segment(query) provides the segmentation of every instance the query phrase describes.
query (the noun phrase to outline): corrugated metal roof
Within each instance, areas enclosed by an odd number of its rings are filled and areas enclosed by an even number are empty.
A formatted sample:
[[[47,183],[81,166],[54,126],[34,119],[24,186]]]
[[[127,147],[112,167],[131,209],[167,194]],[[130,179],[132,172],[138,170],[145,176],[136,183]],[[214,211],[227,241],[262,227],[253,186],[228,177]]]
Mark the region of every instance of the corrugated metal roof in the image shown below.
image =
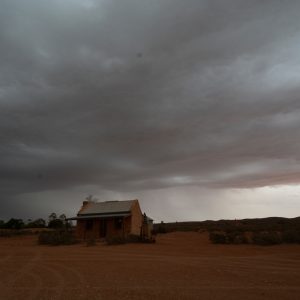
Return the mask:
[[[137,200],[127,200],[125,201],[116,201],[96,202],[91,202],[78,213],[78,216],[87,215],[108,214],[112,214],[130,212],[132,204]]]
[[[131,215],[128,213],[122,213],[120,214],[102,214],[88,215],[79,215],[79,216],[66,219],[67,220],[79,220],[84,219],[82,220],[91,219],[99,219],[115,217],[127,217]]]

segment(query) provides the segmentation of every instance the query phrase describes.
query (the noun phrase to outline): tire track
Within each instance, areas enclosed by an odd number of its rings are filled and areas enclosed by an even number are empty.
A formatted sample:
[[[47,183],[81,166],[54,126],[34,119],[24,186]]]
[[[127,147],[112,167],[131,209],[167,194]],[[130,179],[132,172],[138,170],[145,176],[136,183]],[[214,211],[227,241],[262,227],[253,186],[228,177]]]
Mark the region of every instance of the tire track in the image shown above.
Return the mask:
[[[44,291],[50,290],[55,293],[55,295],[51,295],[51,299],[59,300],[62,299],[63,289],[64,291],[65,278],[54,268],[47,266],[45,266],[41,259],[33,259],[22,267],[10,282],[4,287],[5,293],[0,296],[0,299],[6,299],[19,292],[26,291],[30,294],[23,297],[30,299],[34,299],[38,300],[41,299],[41,293]],[[47,287],[40,274],[46,274],[51,276],[56,279],[53,287]],[[36,284],[32,285],[23,287],[18,285],[23,276],[29,277],[33,278],[28,282]]]
[[[85,288],[87,285],[87,283],[82,274],[74,268],[63,265],[56,262],[52,262],[44,263],[44,268],[46,263],[47,264],[47,268],[50,268],[54,270],[64,280],[64,288],[72,289],[76,289],[79,293],[84,294],[86,290]],[[66,284],[65,278],[74,278],[74,282],[71,287]],[[66,275],[65,276],[61,275],[65,272],[70,274],[70,276]],[[77,285],[76,286],[76,287],[73,286]]]
[[[0,297],[4,296],[3,299],[8,298],[12,295],[15,293],[13,292],[20,290],[19,286],[18,288],[19,281],[21,281],[23,277],[32,277],[32,279],[33,280],[29,281],[34,283],[31,287],[28,299],[38,299],[38,297],[39,293],[42,288],[42,284],[41,279],[37,272],[33,272],[33,270],[37,264],[40,260],[40,253],[38,252],[34,252],[32,253],[33,257],[32,258],[17,270],[13,277],[9,280],[8,281],[2,289],[1,292],[5,292],[3,293],[5,294]]]
[[[6,255],[6,256],[1,258],[0,262],[0,266],[4,265],[5,267],[5,263],[6,263],[13,257],[10,255]],[[4,278],[5,274],[2,275],[0,272],[0,290],[4,290],[2,289],[5,288],[5,285],[3,281],[2,282],[2,278]],[[2,272],[3,268],[3,266],[1,269]]]
[[[45,274],[52,276],[52,278],[55,278],[56,284],[55,282],[54,287],[44,287],[45,290],[52,290],[54,291],[56,295],[51,295],[51,299],[55,299],[58,300],[63,299],[63,293],[65,286],[65,280],[64,276],[62,276],[60,272],[56,271],[58,270],[45,264],[47,263],[43,262],[42,263],[39,267],[45,271]]]

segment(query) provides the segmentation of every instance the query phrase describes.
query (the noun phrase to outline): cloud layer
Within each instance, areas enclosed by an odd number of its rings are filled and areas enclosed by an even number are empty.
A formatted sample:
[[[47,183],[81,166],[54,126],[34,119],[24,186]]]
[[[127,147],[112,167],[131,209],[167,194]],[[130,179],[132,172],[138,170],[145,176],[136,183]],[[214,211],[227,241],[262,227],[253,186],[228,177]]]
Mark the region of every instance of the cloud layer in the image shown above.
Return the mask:
[[[120,193],[131,193],[156,189],[196,186],[208,189],[251,188],[278,185],[298,184],[300,180],[300,74],[300,23],[299,19],[300,3],[296,1],[188,1],[170,0],[144,1],[130,0],[126,1],[106,0],[29,1],[3,0],[0,4],[0,190],[3,198],[1,205],[4,211],[19,194],[65,190],[87,185],[98,186],[99,190],[108,190]]]

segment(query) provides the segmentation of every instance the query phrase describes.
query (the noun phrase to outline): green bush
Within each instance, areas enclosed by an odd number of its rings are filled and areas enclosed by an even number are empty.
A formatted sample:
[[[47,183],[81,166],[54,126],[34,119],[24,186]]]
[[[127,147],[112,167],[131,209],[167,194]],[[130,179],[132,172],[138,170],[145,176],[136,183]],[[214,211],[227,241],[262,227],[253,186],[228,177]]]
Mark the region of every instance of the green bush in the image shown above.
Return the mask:
[[[9,237],[16,236],[27,235],[31,235],[36,234],[30,230],[18,229],[3,229],[1,230],[0,231],[0,237]]]
[[[2,220],[0,220],[0,229],[3,228],[5,228],[5,222]]]
[[[282,235],[282,239],[284,243],[300,243],[300,230],[286,230],[288,231],[284,231]]]
[[[10,220],[3,225],[1,225],[5,227],[3,228],[12,229],[20,229],[25,227],[24,223],[22,219],[18,219],[12,218]]]
[[[92,246],[96,246],[96,240],[93,238],[91,238],[86,241],[86,246],[88,247]]]
[[[26,226],[28,228],[45,228],[46,226],[46,221],[44,219],[40,218],[38,219],[37,219],[28,223]]]
[[[216,244],[226,244],[228,243],[228,239],[227,238],[226,233],[222,232],[210,232],[209,237],[212,242]]]
[[[254,244],[263,245],[273,245],[280,244],[282,243],[282,239],[281,235],[277,232],[268,231],[264,231],[262,232],[258,232],[253,234],[253,242]]]
[[[237,231],[232,231],[234,232],[230,232],[226,233],[227,240],[229,244],[244,244],[248,243],[248,241],[245,235],[245,233]]]
[[[13,234],[12,230],[0,230],[0,237],[9,237],[13,236]]]
[[[156,241],[154,237],[148,238],[150,237],[144,237],[142,238],[141,236],[137,235],[129,234],[131,235],[128,235],[126,239],[125,238],[126,243],[155,243]]]
[[[131,234],[126,237],[116,236],[107,237],[106,240],[107,244],[110,245],[115,245],[129,243],[155,243],[155,239],[153,238],[142,238],[138,235],[135,235]]]
[[[51,220],[48,225],[48,228],[59,229],[65,228],[64,227],[64,222],[60,219],[53,219],[55,220]]]
[[[109,245],[115,245],[124,244],[126,243],[126,239],[124,237],[118,236],[110,236],[112,237],[107,237],[106,239],[106,243]]]
[[[77,242],[74,236],[71,231],[56,230],[54,231],[43,231],[39,233],[39,235],[38,240],[39,244],[53,245],[69,245],[74,244]]]
[[[162,220],[161,223],[159,225],[155,226],[156,227],[152,230],[152,234],[157,235],[155,234],[162,233],[167,233],[167,230],[166,225]]]
[[[126,242],[129,243],[138,243],[142,241],[142,238],[138,235],[131,234],[126,238]]]
[[[300,230],[287,230],[282,232],[272,231],[247,232],[233,231],[226,230],[226,232],[222,231],[214,231],[210,232],[209,237],[212,243],[219,244],[244,244],[251,243],[259,245],[274,245],[284,243],[300,243]],[[249,241],[247,237],[247,233],[249,237]]]

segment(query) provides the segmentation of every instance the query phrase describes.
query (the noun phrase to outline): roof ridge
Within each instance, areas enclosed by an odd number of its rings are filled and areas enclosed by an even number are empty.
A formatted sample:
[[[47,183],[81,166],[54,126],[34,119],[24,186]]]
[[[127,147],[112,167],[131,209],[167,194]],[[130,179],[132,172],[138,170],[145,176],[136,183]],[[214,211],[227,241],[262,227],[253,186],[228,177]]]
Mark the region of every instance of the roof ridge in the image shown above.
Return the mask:
[[[109,203],[124,202],[135,201],[139,199],[130,199],[126,200],[111,200],[101,201],[91,202],[96,204],[99,203]]]
[[[134,200],[120,200],[104,201],[91,203],[79,211],[78,214],[82,215],[85,214],[97,214],[110,213],[123,212],[127,212],[131,211],[135,201],[139,201],[136,199],[132,199]]]

